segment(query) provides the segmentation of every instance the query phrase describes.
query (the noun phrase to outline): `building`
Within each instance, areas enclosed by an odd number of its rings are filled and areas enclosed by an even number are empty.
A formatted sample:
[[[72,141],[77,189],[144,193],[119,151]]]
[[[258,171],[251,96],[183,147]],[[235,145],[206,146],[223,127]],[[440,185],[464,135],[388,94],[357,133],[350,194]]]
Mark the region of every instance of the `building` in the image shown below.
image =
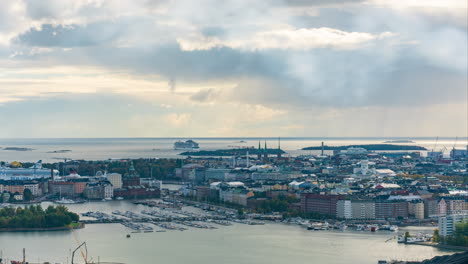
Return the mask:
[[[442,198],[439,202],[438,205],[438,209],[437,213],[439,216],[443,216],[447,215],[447,203],[446,205],[445,199]]]
[[[242,205],[243,206],[247,206],[247,199],[254,196],[254,195],[253,191],[250,191],[243,188],[230,188],[228,189],[221,189],[219,192],[219,196],[220,200],[225,202]]]
[[[102,181],[100,182],[91,182],[87,183],[86,187],[83,194],[86,198],[91,199],[112,199],[114,194],[113,189],[113,188],[110,182],[106,181]]]
[[[50,194],[59,196],[64,197],[73,197],[76,195],[75,192],[74,182],[62,181],[49,181],[48,185],[49,187],[49,192]]]
[[[426,218],[430,218],[437,217],[438,215],[438,201],[435,199],[425,199],[424,202],[424,217]]]
[[[375,203],[375,215],[376,219],[389,219],[404,218],[408,218],[409,215],[408,210],[408,202],[404,200],[376,200]]]
[[[140,185],[145,185],[143,186],[155,188],[162,189],[162,181],[157,180],[152,178],[140,178]]]
[[[109,173],[111,174],[106,174],[106,177],[108,181],[112,184],[113,188],[117,189],[121,189],[123,184],[122,179],[122,175],[118,173]]]
[[[28,184],[24,184],[24,189],[29,189],[31,192],[33,196],[37,196],[42,195],[42,189],[39,188],[39,183],[30,183]]]
[[[451,214],[449,215],[455,214],[459,214],[464,212],[465,210],[465,199],[462,197],[458,197],[454,198],[449,198],[445,199],[445,201],[447,205],[447,214]]]
[[[420,219],[420,220],[424,219],[424,202],[421,200],[413,200],[409,202],[408,203],[408,213],[410,216],[414,216],[416,219]]]
[[[339,200],[337,203],[337,218],[346,219],[369,219],[367,220],[375,219],[375,202],[370,200]]]
[[[352,213],[352,205],[351,200],[339,200],[337,203],[337,212],[336,214],[337,218],[342,219],[351,219],[353,218]]]
[[[324,215],[331,215],[335,216],[337,211],[337,201],[346,199],[344,195],[324,194],[301,193],[301,209],[303,212],[314,213],[318,213]]]
[[[352,203],[352,218],[355,219],[375,219],[376,216],[375,211],[375,202],[371,200],[352,200],[351,205]]]
[[[456,224],[461,222],[468,221],[468,214],[455,214],[451,215],[443,216],[439,217],[439,235],[442,236],[452,235],[456,227]]]
[[[209,181],[217,180],[222,181],[226,180],[226,174],[230,174],[228,173],[232,170],[228,169],[224,169],[210,168],[206,170],[205,175],[206,180]]]

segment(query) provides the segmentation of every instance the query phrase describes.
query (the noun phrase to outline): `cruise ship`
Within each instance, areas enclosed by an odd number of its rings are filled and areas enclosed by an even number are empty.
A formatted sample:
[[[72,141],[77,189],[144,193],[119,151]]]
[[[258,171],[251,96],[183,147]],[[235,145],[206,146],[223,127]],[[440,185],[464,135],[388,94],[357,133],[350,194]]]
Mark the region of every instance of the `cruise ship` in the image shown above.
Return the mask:
[[[178,140],[180,141],[175,142],[174,145],[174,149],[177,150],[188,150],[199,149],[199,144],[192,140],[182,141]]]
[[[5,166],[0,166],[0,180],[32,180],[42,178],[49,178],[53,176],[58,176],[58,170],[53,170],[42,167],[42,161],[40,160],[29,168],[13,168]]]

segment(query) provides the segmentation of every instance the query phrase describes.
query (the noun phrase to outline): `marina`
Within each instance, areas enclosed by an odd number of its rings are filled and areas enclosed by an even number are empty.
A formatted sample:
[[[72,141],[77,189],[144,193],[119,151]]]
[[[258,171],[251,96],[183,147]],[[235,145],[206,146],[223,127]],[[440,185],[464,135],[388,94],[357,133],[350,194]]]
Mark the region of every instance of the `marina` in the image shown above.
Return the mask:
[[[88,242],[89,253],[96,260],[99,255],[101,260],[123,263],[151,263],[155,258],[164,263],[205,263],[212,258],[222,258],[224,263],[232,264],[237,263],[283,263],[289,261],[296,263],[305,263],[313,257],[317,262],[336,264],[346,263],[349,258],[353,258],[357,263],[375,264],[377,259],[407,259],[420,260],[453,252],[442,249],[397,243],[396,236],[407,231],[412,234],[431,233],[433,229],[426,227],[412,227],[400,228],[399,232],[380,229],[376,232],[366,231],[358,231],[352,226],[343,231],[333,228],[312,232],[299,222],[287,223],[271,221],[260,221],[264,224],[250,225],[248,220],[209,220],[161,222],[157,220],[140,221],[145,218],[144,209],[152,218],[173,216],[177,214],[168,211],[123,201],[113,201],[66,205],[73,211],[83,214],[83,219],[102,219],[108,221],[123,221],[118,223],[96,224],[87,224],[86,228],[73,231],[68,231],[29,233],[4,233],[0,238],[3,254],[11,259],[19,259],[22,246],[28,249],[29,255],[35,256],[35,260],[46,260],[56,263],[67,263],[65,257],[50,258],[45,248],[52,247],[61,256],[67,256],[69,249],[76,247],[76,239]],[[213,212],[192,206],[183,206],[181,211],[208,218]],[[189,249],[184,255],[176,253],[182,248]],[[194,226],[195,224],[217,227],[214,229]],[[49,242],[45,245],[41,245],[40,241],[47,237]],[[125,252],[146,252],[129,256]],[[342,252],[339,256],[333,252]],[[373,248],[370,253],[366,248]]]

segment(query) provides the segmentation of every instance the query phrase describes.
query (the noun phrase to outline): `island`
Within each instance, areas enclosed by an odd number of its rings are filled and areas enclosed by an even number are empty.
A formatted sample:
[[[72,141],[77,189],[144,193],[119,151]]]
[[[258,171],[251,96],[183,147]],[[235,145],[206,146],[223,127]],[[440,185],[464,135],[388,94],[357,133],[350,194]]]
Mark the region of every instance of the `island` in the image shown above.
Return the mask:
[[[217,150],[210,150],[190,151],[181,153],[178,155],[193,156],[240,156],[247,155],[247,151],[250,155],[259,155],[257,154],[265,155],[263,154],[274,155],[282,154],[286,153],[286,152],[280,149],[260,149],[260,150],[252,147],[252,148],[221,149]]]
[[[49,151],[46,153],[67,153],[72,151],[73,150],[64,149],[66,150],[61,150]]]
[[[7,147],[3,148],[3,150],[14,151],[30,151],[34,150],[32,148],[16,147]]]
[[[423,151],[428,150],[425,148],[420,146],[410,145],[404,145],[384,144],[365,144],[361,145],[355,145],[333,146],[315,146],[302,148],[302,150],[323,150],[337,150],[346,150],[349,148],[361,148],[365,149],[369,151],[403,151],[416,150]]]
[[[50,206],[45,210],[39,205],[32,205],[24,208],[20,207],[7,207],[0,209],[0,232],[5,231],[9,232],[30,231],[49,231],[73,229],[82,227],[81,223],[79,223],[79,216],[75,213],[68,211],[68,208],[64,206]]]

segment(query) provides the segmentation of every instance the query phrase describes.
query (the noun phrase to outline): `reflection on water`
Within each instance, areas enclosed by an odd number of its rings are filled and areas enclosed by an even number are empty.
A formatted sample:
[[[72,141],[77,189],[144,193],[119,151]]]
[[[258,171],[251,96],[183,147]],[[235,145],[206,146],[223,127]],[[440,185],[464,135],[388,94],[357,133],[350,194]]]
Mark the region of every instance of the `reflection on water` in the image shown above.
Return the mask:
[[[354,263],[375,264],[380,259],[388,259],[420,260],[451,253],[434,248],[422,246],[397,244],[395,240],[384,242],[396,234],[388,232],[367,233],[350,231],[308,231],[296,226],[272,223],[261,226],[252,226],[240,224],[229,226],[219,226],[216,230],[192,229],[183,232],[175,231],[133,234],[130,239],[125,236],[131,231],[119,224],[99,224],[89,225],[84,229],[68,232],[0,233],[0,246],[4,256],[20,258],[22,249],[26,248],[31,261],[53,261],[66,263],[70,250],[76,247],[79,242],[87,241],[89,253],[96,261],[99,256],[101,261],[114,261],[134,264],[145,263],[161,263],[174,264],[185,263],[198,264],[224,263],[228,264],[249,263],[269,264],[274,263],[312,263],[328,263],[332,264],[347,263],[352,259]],[[110,213],[114,210],[139,212],[147,207],[137,206],[125,201],[113,201],[111,202],[97,202],[73,205],[67,205],[71,210],[78,213],[97,210]],[[424,228],[408,228],[412,230],[423,230],[430,233],[430,229]]]

